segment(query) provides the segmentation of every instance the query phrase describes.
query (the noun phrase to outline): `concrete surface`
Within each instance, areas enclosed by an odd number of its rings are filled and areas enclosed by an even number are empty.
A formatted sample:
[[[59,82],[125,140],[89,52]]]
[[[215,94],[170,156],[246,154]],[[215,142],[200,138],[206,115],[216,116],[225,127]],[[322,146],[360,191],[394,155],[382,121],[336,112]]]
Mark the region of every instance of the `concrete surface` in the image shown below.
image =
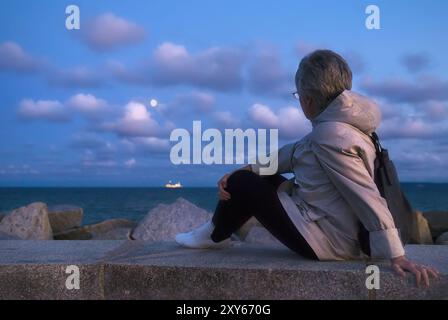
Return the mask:
[[[368,290],[365,286],[366,276],[365,267],[374,262],[317,262],[305,260],[285,247],[235,242],[231,248],[220,250],[185,249],[170,241],[149,243],[140,241],[37,241],[0,240],[0,299],[448,299],[448,246],[430,246],[414,245],[406,247],[408,257],[419,262],[437,267],[442,274],[440,279],[433,281],[429,289],[415,287],[413,278],[409,274],[406,279],[401,279],[393,273],[386,262],[375,262],[380,268],[380,290]],[[65,285],[68,275],[65,268],[70,265],[77,265],[80,271],[80,289],[68,290]]]

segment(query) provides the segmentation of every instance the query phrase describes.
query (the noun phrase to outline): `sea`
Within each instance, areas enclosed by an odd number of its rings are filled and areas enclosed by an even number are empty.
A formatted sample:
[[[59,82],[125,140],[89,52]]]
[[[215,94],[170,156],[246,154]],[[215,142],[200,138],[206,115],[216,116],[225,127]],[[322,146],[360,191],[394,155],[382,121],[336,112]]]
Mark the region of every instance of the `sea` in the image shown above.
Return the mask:
[[[122,218],[137,221],[141,220],[148,212],[159,204],[168,204],[174,202],[177,198],[182,197],[213,213],[218,199],[217,188],[211,187],[184,188],[174,189],[147,187],[126,188],[110,187],[28,187],[24,188],[6,187],[0,187],[0,213],[6,213],[13,209],[38,201],[44,202],[48,205],[67,204],[75,205],[84,208],[84,224],[90,224],[113,218]],[[402,183],[402,189],[415,210],[426,211],[448,211],[448,183]]]

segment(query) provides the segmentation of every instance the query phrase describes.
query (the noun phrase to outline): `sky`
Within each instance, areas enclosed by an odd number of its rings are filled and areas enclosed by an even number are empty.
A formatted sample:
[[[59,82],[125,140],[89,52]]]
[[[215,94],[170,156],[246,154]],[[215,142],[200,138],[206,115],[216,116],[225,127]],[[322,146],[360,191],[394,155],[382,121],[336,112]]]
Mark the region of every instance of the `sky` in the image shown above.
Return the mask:
[[[170,180],[189,186],[215,186],[218,179],[236,165],[173,165],[169,156],[174,143],[169,140],[170,132],[177,127],[191,130],[193,120],[200,120],[204,129],[254,128],[279,129],[280,145],[298,140],[312,129],[291,93],[295,90],[294,76],[301,58],[315,49],[331,49],[345,57],[354,72],[353,90],[370,97],[379,103],[383,120],[377,131],[396,166],[402,182],[448,182],[448,80],[447,1],[354,1],[290,1],[182,0],[144,1],[93,0],[85,1],[42,1],[1,0],[0,9],[0,186],[162,186]],[[380,10],[380,29],[368,30],[365,25],[366,6],[375,4]],[[80,10],[80,30],[67,30],[67,5],[77,5]],[[157,100],[157,107],[151,106],[151,99]]]

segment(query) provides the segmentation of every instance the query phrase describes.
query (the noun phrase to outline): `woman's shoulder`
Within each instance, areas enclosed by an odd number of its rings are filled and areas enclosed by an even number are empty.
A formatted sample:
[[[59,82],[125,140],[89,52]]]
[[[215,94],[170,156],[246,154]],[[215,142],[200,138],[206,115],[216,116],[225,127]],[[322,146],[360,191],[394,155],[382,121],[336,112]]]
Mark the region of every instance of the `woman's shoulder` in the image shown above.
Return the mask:
[[[309,138],[312,143],[322,144],[327,145],[331,145],[337,147],[344,148],[348,148],[357,145],[362,146],[366,144],[370,144],[370,138],[368,135],[357,128],[347,123],[334,121],[329,121],[327,122],[322,122],[315,126],[312,131]]]

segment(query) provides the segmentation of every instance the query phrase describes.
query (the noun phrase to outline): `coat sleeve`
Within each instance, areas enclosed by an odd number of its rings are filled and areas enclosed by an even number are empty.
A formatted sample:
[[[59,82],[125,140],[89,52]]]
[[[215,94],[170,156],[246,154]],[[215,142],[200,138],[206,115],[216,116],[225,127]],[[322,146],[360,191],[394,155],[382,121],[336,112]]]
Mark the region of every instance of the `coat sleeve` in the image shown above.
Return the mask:
[[[359,154],[365,151],[356,146],[347,146],[347,143],[340,143],[336,146],[330,143],[331,139],[324,139],[325,140],[320,142],[311,139],[311,147],[318,161],[329,178],[369,232],[371,256],[377,258],[391,259],[405,254],[403,246],[397,229],[394,224],[392,216],[388,208],[386,200],[381,196],[372,176],[371,176]]]
[[[277,164],[277,170],[273,174],[293,173],[293,166],[292,161],[295,148],[296,142],[287,144],[280,148],[279,150],[275,151],[269,155],[271,158],[271,163],[276,160]],[[257,162],[251,165],[251,170],[256,173],[260,175],[260,168],[269,166],[261,164],[257,161]]]

